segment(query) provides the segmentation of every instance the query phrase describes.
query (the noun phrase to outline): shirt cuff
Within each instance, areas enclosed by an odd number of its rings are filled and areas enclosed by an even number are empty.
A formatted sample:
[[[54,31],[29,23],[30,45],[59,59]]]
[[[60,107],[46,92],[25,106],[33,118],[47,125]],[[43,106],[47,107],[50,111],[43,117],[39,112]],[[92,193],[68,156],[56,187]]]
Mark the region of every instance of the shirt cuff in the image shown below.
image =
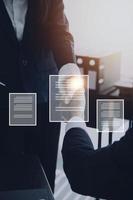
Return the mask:
[[[81,128],[86,131],[86,123],[83,121],[84,120],[79,117],[72,117],[68,122],[66,125],[65,129],[65,133],[71,129],[74,128]]]

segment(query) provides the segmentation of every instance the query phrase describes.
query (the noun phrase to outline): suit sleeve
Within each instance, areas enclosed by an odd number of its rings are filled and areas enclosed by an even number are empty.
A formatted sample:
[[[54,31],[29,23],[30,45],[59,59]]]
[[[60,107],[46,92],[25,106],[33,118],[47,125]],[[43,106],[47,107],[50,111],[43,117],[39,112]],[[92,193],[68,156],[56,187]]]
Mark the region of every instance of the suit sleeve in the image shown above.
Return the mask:
[[[122,195],[122,192],[126,190],[126,186],[129,190],[127,180],[129,181],[133,177],[130,177],[132,170],[133,163],[132,159],[133,151],[133,130],[128,131],[128,132],[120,141],[116,142],[112,145],[98,150],[94,150],[93,146],[89,137],[87,133],[82,129],[78,128],[74,128],[69,130],[64,138],[64,142],[62,152],[64,164],[64,169],[71,186],[74,191],[81,194],[96,197],[108,199],[120,199],[120,195]]]
[[[73,38],[69,31],[69,26],[68,21],[64,13],[64,7],[63,0],[53,0],[51,4],[49,12],[48,25],[48,31],[49,45],[52,50],[53,51],[56,62],[59,68],[68,63],[75,63],[74,48],[74,43]]]

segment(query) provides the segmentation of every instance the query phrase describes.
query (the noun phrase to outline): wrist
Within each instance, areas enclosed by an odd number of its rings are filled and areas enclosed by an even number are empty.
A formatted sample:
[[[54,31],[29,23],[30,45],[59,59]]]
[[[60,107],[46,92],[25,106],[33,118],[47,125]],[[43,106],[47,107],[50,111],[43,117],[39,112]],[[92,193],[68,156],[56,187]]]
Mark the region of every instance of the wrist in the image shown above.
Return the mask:
[[[82,118],[75,116],[76,117],[72,117],[66,124],[65,131],[66,132],[72,128],[81,128],[85,130],[86,128],[86,124],[83,120]]]

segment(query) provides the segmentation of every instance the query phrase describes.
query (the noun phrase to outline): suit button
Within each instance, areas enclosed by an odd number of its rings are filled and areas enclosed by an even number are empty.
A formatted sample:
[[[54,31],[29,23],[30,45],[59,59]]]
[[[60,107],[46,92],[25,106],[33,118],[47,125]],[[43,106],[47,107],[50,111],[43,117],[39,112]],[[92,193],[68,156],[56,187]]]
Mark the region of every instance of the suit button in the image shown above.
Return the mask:
[[[28,61],[25,59],[23,59],[22,62],[23,66],[27,66],[28,65]]]

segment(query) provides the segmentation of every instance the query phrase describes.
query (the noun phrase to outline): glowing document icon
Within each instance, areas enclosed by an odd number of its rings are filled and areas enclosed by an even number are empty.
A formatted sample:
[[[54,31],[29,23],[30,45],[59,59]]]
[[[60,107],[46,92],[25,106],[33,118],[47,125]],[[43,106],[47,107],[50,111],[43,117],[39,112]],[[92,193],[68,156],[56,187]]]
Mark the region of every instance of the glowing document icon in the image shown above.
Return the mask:
[[[89,121],[89,88],[88,90],[89,83],[89,79],[88,75],[51,75],[49,78],[49,121],[52,122],[64,122],[68,121],[74,117],[78,117],[74,119],[76,122],[85,121]],[[75,91],[73,96],[73,91]],[[67,101],[69,102],[71,103],[67,103]],[[85,105],[84,107],[84,103],[85,101]]]

